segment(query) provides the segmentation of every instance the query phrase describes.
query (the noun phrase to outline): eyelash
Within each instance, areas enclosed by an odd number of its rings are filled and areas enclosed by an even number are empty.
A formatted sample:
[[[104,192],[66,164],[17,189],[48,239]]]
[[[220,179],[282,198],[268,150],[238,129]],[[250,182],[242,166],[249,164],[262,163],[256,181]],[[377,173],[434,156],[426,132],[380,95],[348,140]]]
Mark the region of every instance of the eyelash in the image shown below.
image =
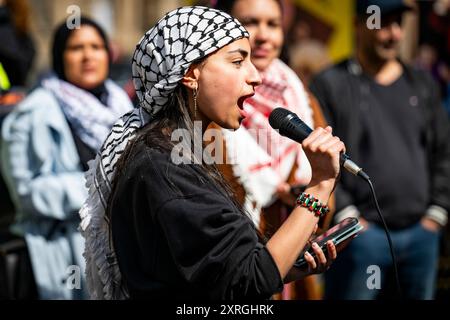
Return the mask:
[[[238,61],[233,61],[233,65],[234,64],[238,66],[241,66],[244,60],[236,60]]]

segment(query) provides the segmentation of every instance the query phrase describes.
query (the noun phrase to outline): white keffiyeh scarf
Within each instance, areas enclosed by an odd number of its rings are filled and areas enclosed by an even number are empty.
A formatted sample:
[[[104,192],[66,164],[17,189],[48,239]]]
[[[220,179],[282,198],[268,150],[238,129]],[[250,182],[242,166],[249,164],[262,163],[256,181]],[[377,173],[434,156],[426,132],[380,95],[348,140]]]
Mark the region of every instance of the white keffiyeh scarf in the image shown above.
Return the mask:
[[[90,163],[90,169],[87,175],[88,198],[80,211],[82,233],[86,240],[85,250],[87,285],[92,299],[123,299],[129,296],[121,276],[110,233],[110,224],[105,213],[117,162],[130,140],[134,138],[137,130],[151,121],[152,116],[165,107],[171,95],[192,63],[225,46],[238,39],[250,36],[238,21],[227,14],[214,9],[203,7],[184,7],[169,12],[151,29],[147,32],[138,45],[133,57],[132,68],[134,84],[141,106],[121,118],[114,126],[95,160]]]
[[[133,108],[130,100],[124,91],[110,80],[105,81],[105,85],[108,92],[108,100],[106,106],[101,103],[94,95],[67,82],[55,77],[43,80],[42,86],[54,94],[62,108],[63,112],[80,139],[93,150],[99,150],[102,144],[109,133],[111,128],[117,119]]]

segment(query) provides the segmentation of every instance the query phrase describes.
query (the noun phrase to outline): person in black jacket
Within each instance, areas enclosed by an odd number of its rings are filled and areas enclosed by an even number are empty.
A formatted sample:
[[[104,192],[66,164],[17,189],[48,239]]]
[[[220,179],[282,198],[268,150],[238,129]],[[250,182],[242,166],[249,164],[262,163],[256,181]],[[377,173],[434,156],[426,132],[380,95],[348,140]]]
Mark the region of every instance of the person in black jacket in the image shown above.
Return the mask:
[[[344,144],[331,134],[331,128],[318,128],[302,144],[312,166],[312,178],[306,191],[310,194],[307,207],[297,206],[276,233],[267,241],[261,238],[251,220],[237,203],[234,195],[215,165],[214,159],[202,145],[202,138],[209,123],[213,121],[224,128],[238,129],[244,117],[243,101],[254,94],[254,88],[262,81],[250,58],[249,34],[237,20],[218,10],[202,7],[184,7],[169,12],[142,38],[135,51],[132,66],[134,83],[141,107],[126,115],[115,125],[88,173],[89,196],[80,212],[82,219],[81,228],[86,240],[85,252],[88,288],[93,299],[121,299],[126,298],[219,300],[224,299],[266,299],[282,289],[283,283],[325,270],[336,257],[336,249],[331,240],[327,245],[327,255],[317,246],[313,246],[317,259],[307,254],[308,267],[301,269],[292,267],[314,230],[319,218],[328,212],[325,204],[329,198],[339,171],[339,153],[345,149]],[[301,197],[300,203],[306,204]]]
[[[11,87],[19,86],[21,87],[25,85],[26,79],[31,67],[35,54],[34,44],[30,36],[29,29],[29,23],[28,8],[25,1],[21,0],[0,0],[0,39],[2,39],[2,44],[0,47],[0,62],[9,79],[9,83]]]
[[[397,58],[399,42],[402,38],[401,18],[403,11],[409,9],[400,1],[379,1],[358,1],[358,15],[356,25],[357,44],[355,57],[340,63],[319,74],[311,83],[311,89],[318,99],[335,131],[346,143],[352,159],[362,166],[372,179],[384,217],[390,230],[398,262],[401,288],[405,297],[417,299],[429,299],[433,298],[438,258],[440,229],[447,224],[447,213],[450,208],[450,167],[449,122],[439,98],[438,89],[429,76],[405,65]],[[336,189],[337,222],[349,216],[357,216],[366,227],[366,231],[352,242],[326,277],[326,297],[334,299],[371,299],[388,287],[391,279],[386,276],[393,269],[387,242],[368,187],[365,183],[344,174]],[[368,18],[366,11],[369,5],[378,5],[381,10],[381,26],[371,30],[367,24]],[[380,274],[368,282],[371,266],[379,267]]]

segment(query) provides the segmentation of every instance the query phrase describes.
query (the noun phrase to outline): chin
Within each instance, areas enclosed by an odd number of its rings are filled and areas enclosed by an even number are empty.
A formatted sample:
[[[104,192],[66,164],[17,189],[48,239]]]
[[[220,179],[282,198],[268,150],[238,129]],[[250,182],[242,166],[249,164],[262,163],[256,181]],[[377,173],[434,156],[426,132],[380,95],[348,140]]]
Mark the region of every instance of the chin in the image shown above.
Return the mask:
[[[240,123],[233,125],[228,125],[222,126],[222,128],[227,129],[236,130],[240,128]]]
[[[232,123],[230,122],[216,123],[221,127],[225,129],[227,129],[236,130],[240,128],[242,120],[237,120],[237,121]]]
[[[96,80],[88,81],[84,81],[79,85],[78,86],[86,90],[90,90],[95,88],[99,86],[104,81],[102,81],[98,79],[94,79]]]
[[[398,54],[398,50],[394,49],[390,49],[380,48],[381,49],[377,50],[377,54],[380,60],[387,61],[392,60],[397,58]]]
[[[231,127],[230,129],[236,130],[240,128],[241,127],[241,123],[240,122],[236,125]]]

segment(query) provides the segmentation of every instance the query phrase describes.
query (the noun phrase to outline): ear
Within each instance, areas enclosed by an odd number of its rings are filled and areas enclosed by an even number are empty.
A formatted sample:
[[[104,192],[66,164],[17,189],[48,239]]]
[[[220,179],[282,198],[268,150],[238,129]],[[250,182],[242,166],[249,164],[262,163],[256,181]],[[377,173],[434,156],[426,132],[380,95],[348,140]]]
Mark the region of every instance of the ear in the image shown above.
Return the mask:
[[[182,77],[181,83],[189,89],[193,90],[194,89],[198,88],[198,81],[200,74],[200,70],[197,65],[191,65],[189,69],[183,78]]]

